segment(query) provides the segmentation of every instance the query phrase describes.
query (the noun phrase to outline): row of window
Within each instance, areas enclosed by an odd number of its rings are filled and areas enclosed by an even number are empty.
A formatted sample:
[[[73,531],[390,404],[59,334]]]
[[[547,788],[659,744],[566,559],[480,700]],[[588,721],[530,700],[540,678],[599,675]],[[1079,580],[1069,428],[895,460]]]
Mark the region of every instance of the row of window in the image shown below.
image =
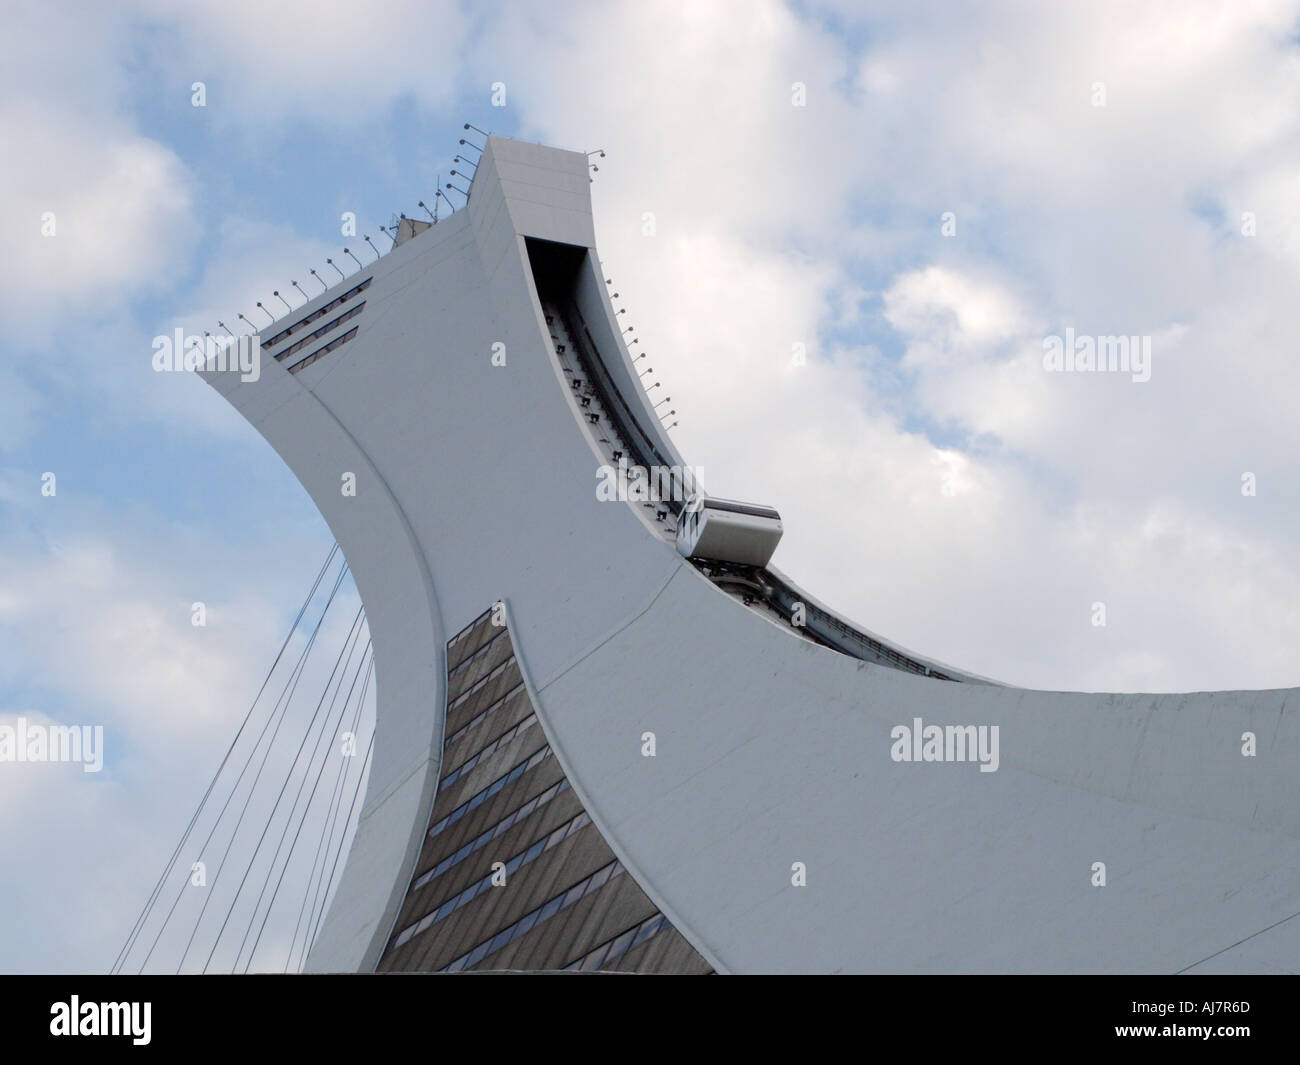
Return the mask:
[[[298,362],[288,367],[290,373],[298,373],[322,357],[354,338],[358,331],[359,327],[355,326],[350,330]]]
[[[456,972],[475,964],[519,937],[526,934],[539,924],[575,904],[584,897],[598,890],[608,882],[624,873],[625,869],[618,860],[614,860],[582,881],[551,899],[522,918],[451,962],[440,971],[445,972]]]
[[[447,917],[494,887],[493,880],[499,871],[493,871],[448,900],[403,931],[393,943],[394,949]],[[507,878],[592,822],[588,814],[583,810],[561,826],[504,862],[504,873]]]
[[[427,837],[432,838],[479,806],[529,770],[551,755],[551,747],[545,745],[529,757],[455,809],[431,828]]]
[[[275,335],[264,342],[262,346],[268,348],[278,343],[306,325],[324,316],[336,307],[368,288],[373,278],[367,278],[335,299],[321,306],[311,313]]]
[[[499,708],[507,701],[523,689],[524,685],[520,683],[483,709],[445,739],[444,744],[444,749],[448,748],[458,739],[472,728],[482,723],[487,716]]]
[[[530,800],[450,855],[443,859],[430,870],[420,875],[411,885],[412,892],[418,889],[507,831],[535,811],[570,789],[568,778],[563,778]]]
[[[563,971],[596,971],[646,941],[659,932],[672,926],[669,920],[662,914],[656,913],[639,924],[595,948],[583,956],[565,966]]]
[[[467,669],[473,663],[488,653],[498,640],[507,635],[507,630],[502,626],[500,631],[489,639],[479,648],[473,652],[449,671],[448,675],[449,681]]]
[[[471,771],[481,762],[518,736],[538,723],[535,714],[531,713],[450,772],[443,778],[439,785],[439,791],[444,790]]]
[[[507,669],[516,664],[513,655],[491,670],[482,678],[464,692],[449,703],[447,709],[449,713],[465,702],[474,694],[500,675]]]
[[[447,645],[448,651],[457,646],[477,631],[479,630],[483,621],[491,613],[490,609],[482,614],[459,632],[451,637]]]
[[[274,356],[276,360],[282,361],[361,312],[367,303],[363,300],[352,308],[296,342]]]

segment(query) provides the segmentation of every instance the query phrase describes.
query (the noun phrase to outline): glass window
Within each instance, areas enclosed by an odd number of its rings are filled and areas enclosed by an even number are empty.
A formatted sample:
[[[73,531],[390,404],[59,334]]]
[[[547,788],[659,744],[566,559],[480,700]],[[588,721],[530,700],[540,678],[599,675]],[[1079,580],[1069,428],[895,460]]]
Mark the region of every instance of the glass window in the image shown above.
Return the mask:
[[[612,873],[612,866],[606,866],[593,875],[590,882],[590,890],[597,890],[609,880]]]
[[[643,923],[637,930],[633,942],[630,946],[638,946],[653,935],[659,930],[656,921],[652,919]]]
[[[618,957],[627,952],[630,947],[637,932],[637,928],[632,928],[614,939],[610,945],[607,957],[611,960]]]

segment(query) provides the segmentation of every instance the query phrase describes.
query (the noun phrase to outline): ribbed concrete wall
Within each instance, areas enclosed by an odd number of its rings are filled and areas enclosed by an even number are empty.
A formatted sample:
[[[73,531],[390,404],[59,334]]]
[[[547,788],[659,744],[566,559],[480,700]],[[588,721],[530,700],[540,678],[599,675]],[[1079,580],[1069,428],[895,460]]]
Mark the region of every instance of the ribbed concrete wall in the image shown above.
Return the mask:
[[[508,629],[487,612],[449,642],[447,737],[439,788],[411,885],[378,968],[382,971],[550,970],[582,965],[585,970],[707,974],[711,967],[671,927],[632,878],[619,869],[595,889],[569,899],[591,875],[617,862],[554,758],[518,670]],[[671,935],[673,944],[655,949],[655,937]],[[497,869],[504,875],[498,884],[491,881]]]

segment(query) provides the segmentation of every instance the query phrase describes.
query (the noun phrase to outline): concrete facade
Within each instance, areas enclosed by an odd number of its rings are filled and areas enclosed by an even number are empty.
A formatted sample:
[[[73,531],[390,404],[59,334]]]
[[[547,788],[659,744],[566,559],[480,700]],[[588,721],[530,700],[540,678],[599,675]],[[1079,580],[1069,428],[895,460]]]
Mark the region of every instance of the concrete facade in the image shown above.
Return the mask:
[[[391,940],[420,859],[441,772],[447,716],[447,641],[497,600],[505,603],[519,674],[556,762],[613,855],[694,952],[719,972],[1191,972],[1295,970],[1300,948],[1300,719],[1295,690],[1153,696],[1056,693],[1007,688],[910,654],[836,616],[772,568],[751,575],[708,572],[674,552],[670,516],[638,504],[597,500],[597,470],[617,445],[644,460],[684,465],[641,390],[598,270],[584,155],[490,137],[464,210],[423,231],[265,331],[268,339],[369,278],[361,311],[281,362],[274,359],[316,323],[271,346],[256,383],[223,372],[204,375],[273,445],[315,500],[352,566],[374,638],[378,710],[375,751],[362,817],[333,903],[308,961],[311,970],[374,970]],[[999,728],[999,766],[894,761],[895,728],[923,724]],[[557,281],[538,266],[543,240],[577,250],[573,275]],[[817,632],[797,631],[781,620],[793,598],[819,611]],[[568,364],[570,344],[598,362],[594,375]],[[1257,756],[1241,756],[1244,732],[1257,736]],[[1106,886],[1094,886],[1094,863],[1105,863]],[[643,755],[645,733],[654,733],[655,757]],[[355,497],[339,486],[353,473]]]
[[[489,610],[449,641],[446,733],[440,781],[415,874],[378,967],[380,972],[453,972],[480,969],[539,970],[569,969],[704,974],[711,968],[664,918],[614,855],[557,762],[522,679],[503,612]]]

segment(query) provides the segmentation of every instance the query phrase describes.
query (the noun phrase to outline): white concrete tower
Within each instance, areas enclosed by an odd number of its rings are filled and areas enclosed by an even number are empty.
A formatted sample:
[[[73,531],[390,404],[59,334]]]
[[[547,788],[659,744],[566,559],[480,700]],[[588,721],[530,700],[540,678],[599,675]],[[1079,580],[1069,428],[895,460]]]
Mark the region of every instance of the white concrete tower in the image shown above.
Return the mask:
[[[407,226],[394,250],[265,330],[261,379],[204,375],[274,446],[316,502],[353,569],[376,649],[377,737],[365,803],[338,890],[308,964],[314,970],[439,967],[558,966],[601,955],[612,965],[619,922],[666,920],[704,966],[727,972],[1192,972],[1294,970],[1299,942],[1300,860],[1300,723],[1295,691],[1137,695],[1053,693],[997,685],[908,653],[838,616],[772,568],[708,565],[674,550],[676,505],[599,498],[601,466],[685,466],[639,385],[596,259],[586,156],[490,137],[464,209],[432,226]],[[541,850],[514,874],[520,886],[454,903],[416,894],[466,860],[487,862],[515,824],[477,798],[534,756],[555,766],[553,787],[573,790],[568,825],[597,834],[617,869],[590,847],[548,867]],[[507,652],[526,695],[500,695],[510,726],[444,759],[444,738],[497,710],[468,711],[469,669],[504,669]],[[565,919],[602,874],[645,893],[641,911],[615,899],[583,925]],[[439,852],[446,816],[479,817],[464,846],[488,838],[467,860]],[[491,607],[504,602],[509,637],[474,659],[468,645],[488,647]],[[1242,756],[1244,733],[1255,734],[1258,754]],[[547,867],[548,882],[530,881],[526,870]],[[807,624],[788,623],[799,604]]]

